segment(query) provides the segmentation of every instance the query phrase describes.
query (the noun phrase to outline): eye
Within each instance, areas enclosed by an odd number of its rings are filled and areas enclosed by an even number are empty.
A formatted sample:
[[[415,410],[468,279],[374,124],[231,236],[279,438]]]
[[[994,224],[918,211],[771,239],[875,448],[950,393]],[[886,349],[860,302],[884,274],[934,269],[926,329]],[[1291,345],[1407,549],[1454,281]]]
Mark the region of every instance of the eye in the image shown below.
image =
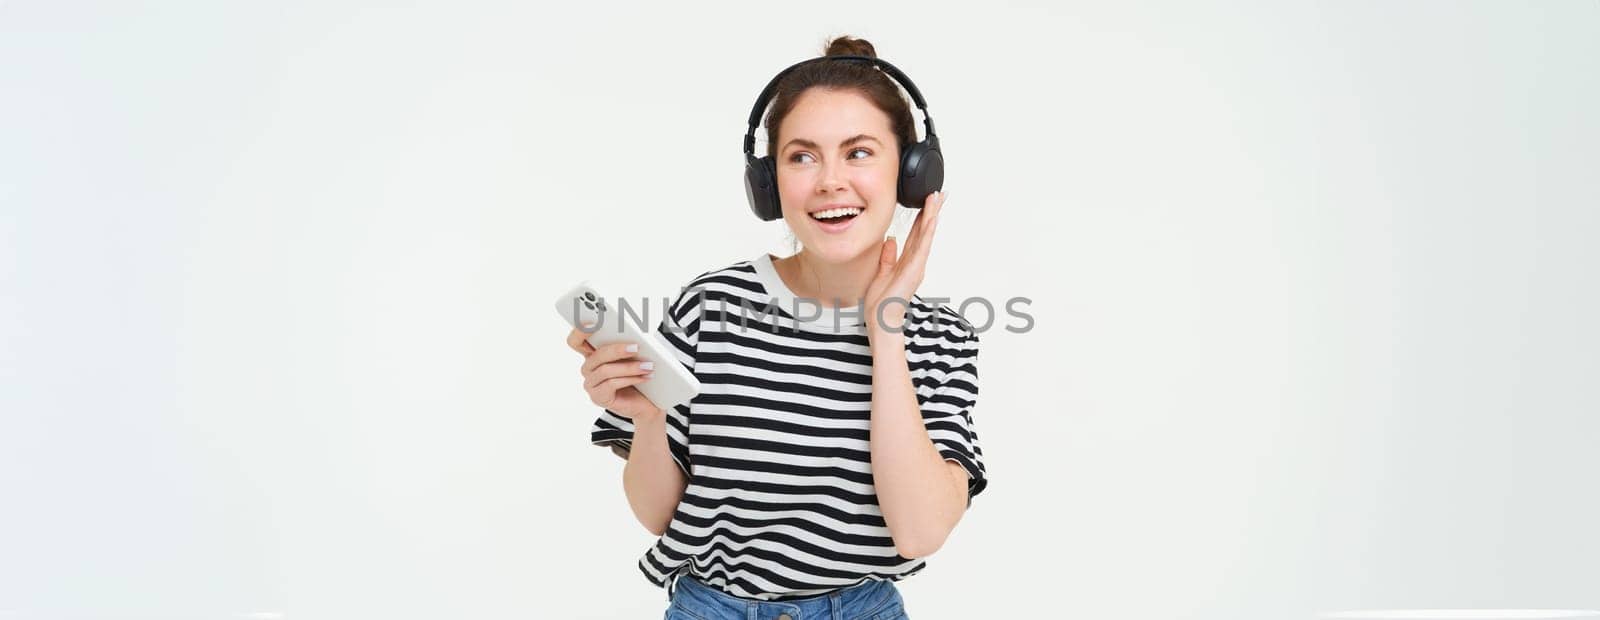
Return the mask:
[[[866,154],[866,156],[871,156],[871,151],[865,148],[859,148],[851,150],[850,153],[853,154],[857,152],[861,152]]]
[[[798,152],[790,156],[789,161],[796,162],[796,158],[804,156],[809,158],[810,154],[802,152]]]

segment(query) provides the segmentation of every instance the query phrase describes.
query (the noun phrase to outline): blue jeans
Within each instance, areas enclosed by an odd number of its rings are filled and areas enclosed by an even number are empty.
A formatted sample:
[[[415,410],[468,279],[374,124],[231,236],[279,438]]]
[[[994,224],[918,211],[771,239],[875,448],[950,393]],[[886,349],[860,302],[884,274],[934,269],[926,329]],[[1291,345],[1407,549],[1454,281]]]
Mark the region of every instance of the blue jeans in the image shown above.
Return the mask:
[[[909,620],[899,591],[891,581],[872,580],[813,597],[784,601],[765,601],[732,596],[687,574],[683,574],[677,581],[663,620]]]

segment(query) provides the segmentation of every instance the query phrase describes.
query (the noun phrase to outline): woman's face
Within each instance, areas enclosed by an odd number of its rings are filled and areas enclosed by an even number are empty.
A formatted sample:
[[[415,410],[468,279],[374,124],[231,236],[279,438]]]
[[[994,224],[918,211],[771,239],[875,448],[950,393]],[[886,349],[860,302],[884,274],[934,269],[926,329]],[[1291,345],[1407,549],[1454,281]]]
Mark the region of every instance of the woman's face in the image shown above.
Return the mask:
[[[829,262],[845,262],[880,247],[895,210],[899,154],[888,116],[855,91],[835,91],[813,88],[804,92],[779,127],[776,168],[778,189],[784,219],[809,254]],[[821,221],[815,216],[838,206],[862,209],[859,214]]]

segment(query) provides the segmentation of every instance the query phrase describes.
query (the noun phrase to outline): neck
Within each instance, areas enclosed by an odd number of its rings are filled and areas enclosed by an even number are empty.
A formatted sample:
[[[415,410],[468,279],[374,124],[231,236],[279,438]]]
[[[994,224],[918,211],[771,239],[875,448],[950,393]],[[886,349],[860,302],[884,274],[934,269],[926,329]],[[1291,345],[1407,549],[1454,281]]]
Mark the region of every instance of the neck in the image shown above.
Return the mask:
[[[825,308],[848,307],[862,303],[866,290],[877,270],[879,253],[869,251],[842,263],[830,263],[819,259],[802,249],[798,254],[775,261],[775,268],[786,285],[796,296],[810,298]]]

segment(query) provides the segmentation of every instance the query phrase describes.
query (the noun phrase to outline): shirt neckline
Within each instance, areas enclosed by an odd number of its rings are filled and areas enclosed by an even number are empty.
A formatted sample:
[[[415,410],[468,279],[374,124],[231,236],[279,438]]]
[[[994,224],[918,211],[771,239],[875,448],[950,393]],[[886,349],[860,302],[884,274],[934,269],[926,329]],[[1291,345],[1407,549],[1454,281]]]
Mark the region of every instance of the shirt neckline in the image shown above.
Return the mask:
[[[774,265],[774,257],[769,253],[764,252],[751,261],[758,279],[772,302],[793,318],[781,321],[785,324],[796,325],[831,333],[865,333],[865,324],[860,312],[861,303],[843,307],[822,307],[820,315],[815,318],[809,316],[818,305],[814,300],[805,300],[797,306],[795,293],[783,282]]]

